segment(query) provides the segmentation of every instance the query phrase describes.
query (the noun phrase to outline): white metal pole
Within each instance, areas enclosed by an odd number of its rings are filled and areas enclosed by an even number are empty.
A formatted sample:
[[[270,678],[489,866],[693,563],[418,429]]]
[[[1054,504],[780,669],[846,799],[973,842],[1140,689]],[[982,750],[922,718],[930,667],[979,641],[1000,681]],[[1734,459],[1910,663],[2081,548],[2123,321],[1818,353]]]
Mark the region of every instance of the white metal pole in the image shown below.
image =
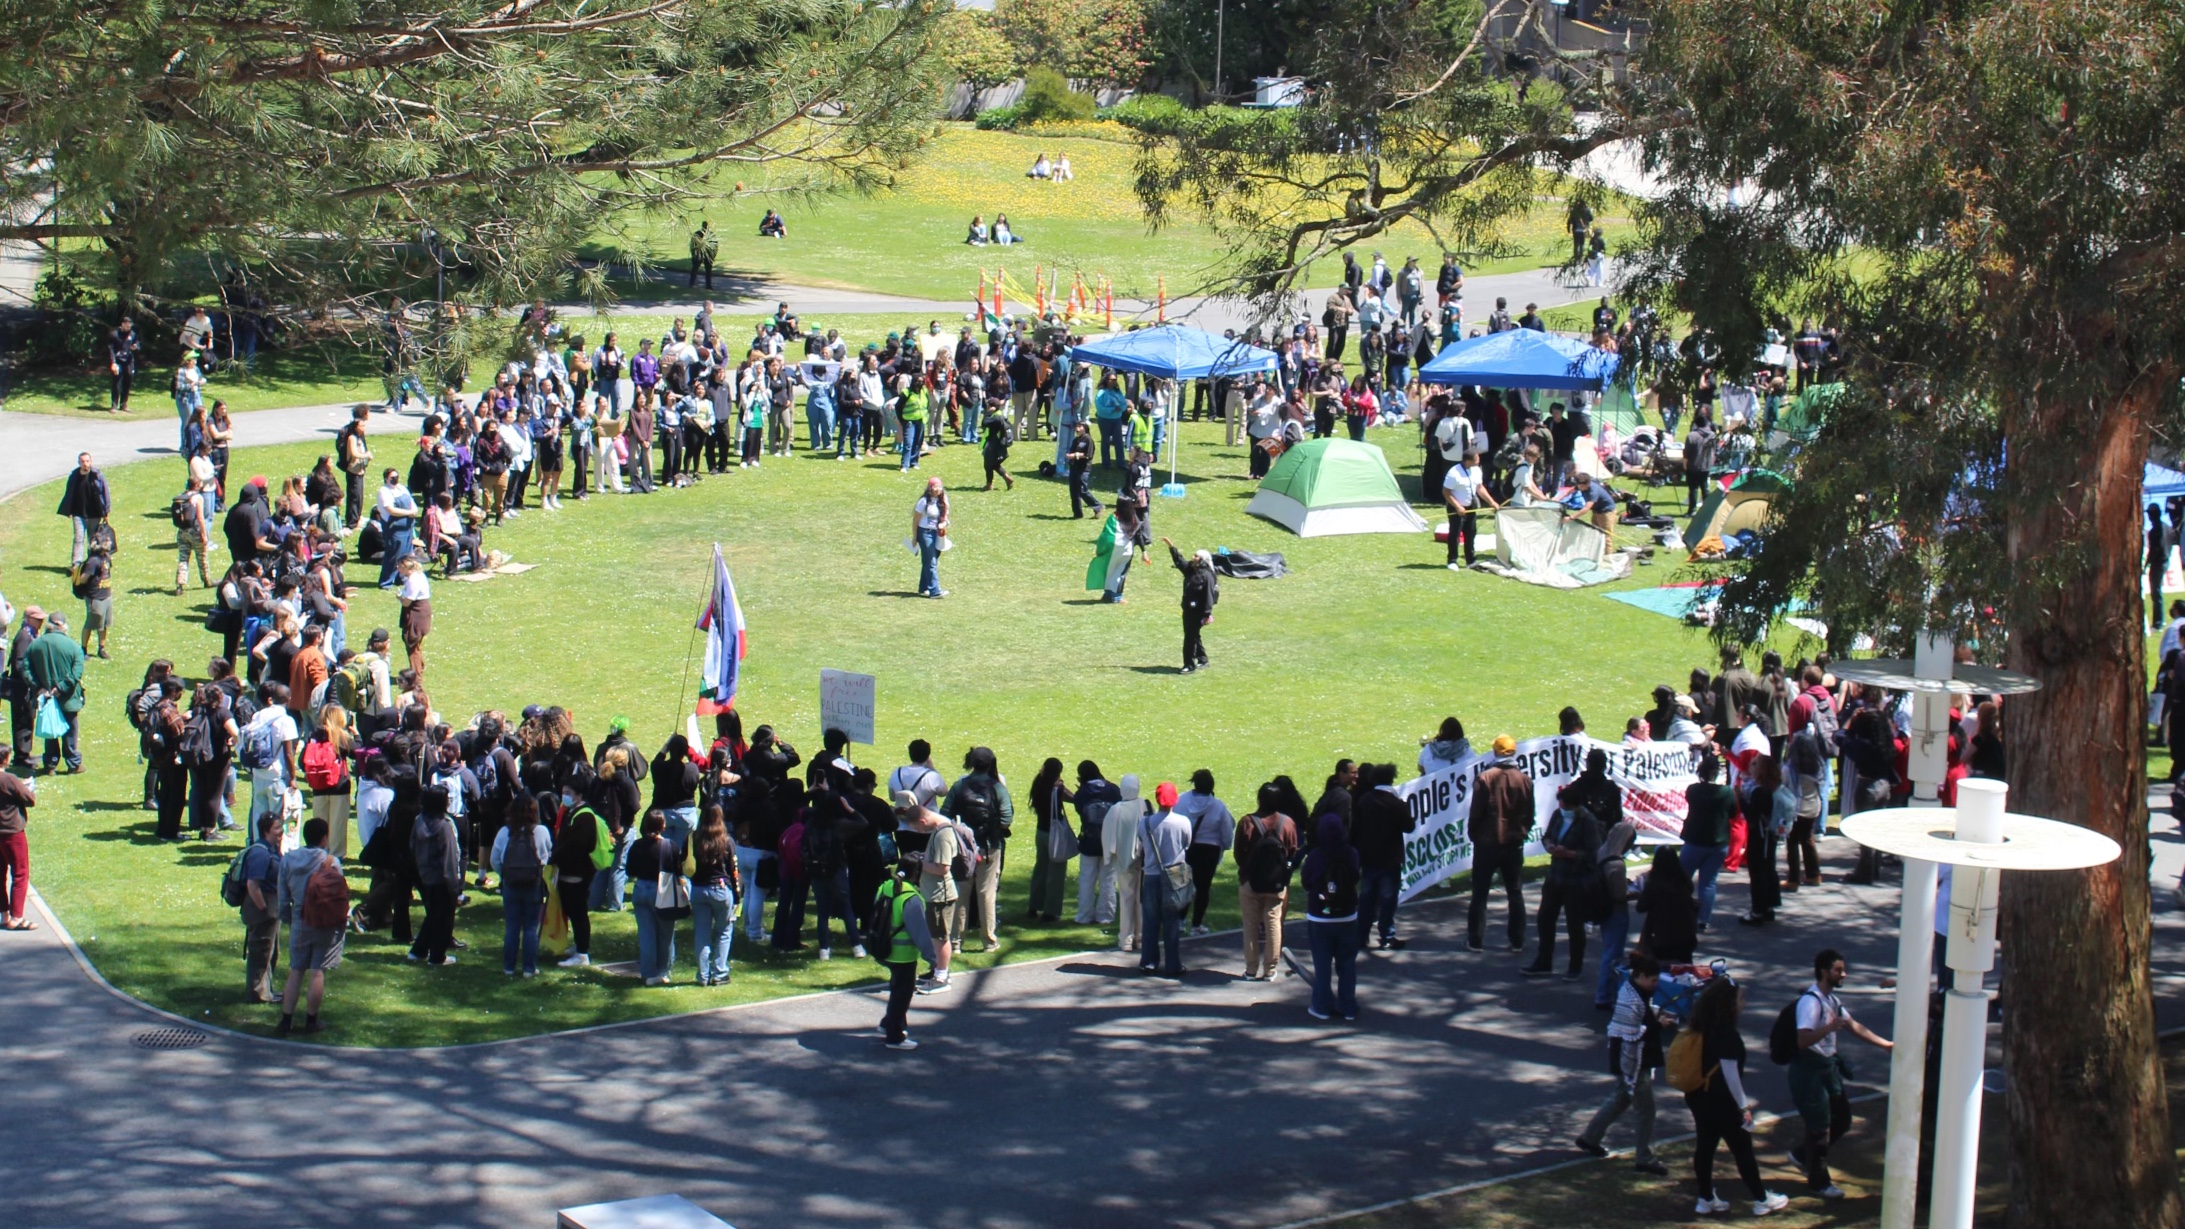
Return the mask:
[[[1934,1229],[1970,1229],[1973,1221],[1988,1010],[1982,977],[1993,966],[2000,870],[1962,865],[1954,868],[1947,956],[1954,984],[1946,998],[1934,1168],[1934,1189],[1928,1224]],[[2008,789],[1997,781],[1969,780],[1958,783],[1956,840],[1992,844],[1999,842]]]
[[[1929,1013],[1929,998],[1938,876],[1936,863],[1905,857],[1893,1022],[1890,1088],[1881,1229],[1912,1229],[1917,1213],[1918,1169]],[[1939,787],[1947,772],[1948,693],[1916,691],[1913,695],[1914,730],[1908,764],[1915,808],[1939,806]],[[1946,635],[1927,634],[1916,645],[1915,671],[1919,676],[1947,680],[1954,672],[1954,642]]]

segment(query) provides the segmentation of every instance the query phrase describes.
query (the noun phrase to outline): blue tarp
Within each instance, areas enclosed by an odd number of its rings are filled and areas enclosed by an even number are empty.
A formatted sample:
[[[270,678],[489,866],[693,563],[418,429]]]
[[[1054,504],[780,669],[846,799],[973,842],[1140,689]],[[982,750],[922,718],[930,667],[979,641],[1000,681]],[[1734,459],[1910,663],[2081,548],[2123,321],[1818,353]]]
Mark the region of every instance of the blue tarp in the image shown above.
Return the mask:
[[[1276,369],[1278,359],[1274,352],[1197,328],[1178,324],[1161,324],[1091,341],[1072,349],[1071,360],[1109,369],[1184,380]]]
[[[1618,357],[1574,339],[1529,329],[1516,329],[1455,342],[1445,347],[1417,372],[1422,383],[1445,385],[1474,385],[1497,388],[1600,390],[1617,369]]]
[[[2143,500],[2162,500],[2174,496],[2185,496],[2185,474],[2152,462],[2147,462],[2144,469],[2143,484]]]

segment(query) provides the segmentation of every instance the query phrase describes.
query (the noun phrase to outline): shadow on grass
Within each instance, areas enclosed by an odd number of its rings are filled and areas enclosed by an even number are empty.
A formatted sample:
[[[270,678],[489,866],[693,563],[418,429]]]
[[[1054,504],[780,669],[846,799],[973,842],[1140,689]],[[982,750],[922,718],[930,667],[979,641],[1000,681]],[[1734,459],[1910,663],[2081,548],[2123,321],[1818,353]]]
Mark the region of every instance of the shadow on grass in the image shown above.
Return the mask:
[[[24,571],[43,572],[60,575],[67,575],[70,571],[70,567],[51,565],[24,565]]]
[[[923,595],[913,591],[887,590],[873,590],[868,592],[868,596],[886,598],[921,598]]]

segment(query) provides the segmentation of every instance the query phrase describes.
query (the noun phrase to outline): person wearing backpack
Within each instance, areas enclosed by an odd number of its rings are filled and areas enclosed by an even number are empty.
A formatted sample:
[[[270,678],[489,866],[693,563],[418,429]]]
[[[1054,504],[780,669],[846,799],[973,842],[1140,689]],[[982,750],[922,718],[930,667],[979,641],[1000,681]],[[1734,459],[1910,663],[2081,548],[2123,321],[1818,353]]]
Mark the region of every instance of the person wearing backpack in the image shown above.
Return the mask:
[[[923,995],[949,991],[952,947],[949,937],[951,925],[959,925],[958,890],[951,863],[962,857],[958,828],[944,816],[920,804],[912,792],[898,789],[890,798],[900,829],[926,838],[923,853],[906,853],[906,859],[917,858],[917,887],[923,901],[931,949],[925,953],[932,969],[928,976],[914,980],[915,992]],[[891,939],[876,939],[882,950],[895,951]]]
[[[217,840],[219,828],[233,823],[225,816],[232,756],[239,734],[226,691],[216,682],[208,682],[197,687],[181,736],[177,757],[188,771],[188,812],[191,826],[201,840]]]
[[[240,731],[237,743],[238,764],[251,772],[252,793],[247,825],[254,832],[258,818],[265,813],[282,814],[293,777],[300,732],[287,706],[291,692],[284,682],[268,682],[260,688],[265,704]]]
[[[850,890],[849,845],[867,829],[865,821],[846,799],[854,771],[843,761],[837,761],[838,766],[827,773],[828,779],[807,794],[801,852],[806,880],[814,896],[819,960],[831,960],[831,922],[839,917],[853,955],[863,959],[866,954]]]
[[[170,520],[176,531],[177,567],[174,595],[179,598],[184,595],[191,562],[194,558],[202,588],[213,588],[209,578],[208,557],[212,542],[202,483],[194,476],[188,479],[185,491],[171,502]]]
[[[1608,1128],[1629,1108],[1636,1108],[1634,1170],[1652,1176],[1666,1176],[1666,1166],[1655,1157],[1652,1148],[1655,1124],[1654,1071],[1663,1064],[1659,1021],[1652,1000],[1659,982],[1660,962],[1645,953],[1634,953],[1630,960],[1629,974],[1618,991],[1607,1032],[1609,1069],[1616,1082],[1611,1094],[1574,1142],[1579,1150],[1597,1158],[1609,1155],[1602,1141]]]
[[[324,821],[314,818],[304,822],[301,833],[303,845],[281,855],[277,909],[280,921],[289,927],[289,969],[281,1001],[283,1010],[276,1031],[284,1037],[292,1032],[295,1008],[307,974],[309,979],[304,1032],[315,1033],[325,1028],[320,1017],[327,973],[338,967],[342,956],[349,895],[340,862],[326,850],[328,832]]]
[[[1010,792],[999,774],[995,753],[985,746],[973,746],[962,761],[966,771],[951,788],[940,811],[967,827],[977,846],[963,852],[977,858],[963,903],[965,930],[976,924],[988,952],[998,948],[997,900],[1006,847],[1015,816]]]
[[[916,854],[904,851],[891,874],[877,889],[871,928],[875,957],[889,971],[889,990],[882,1023],[884,1045],[893,1050],[914,1050],[918,1044],[908,1036],[907,1015],[912,996],[919,990],[915,973],[921,955],[938,970],[944,970],[949,960],[945,945],[936,943],[920,889],[921,863]],[[909,807],[930,815],[909,790],[894,791],[900,817]]]
[[[1694,1213],[1701,1216],[1729,1212],[1730,1201],[1717,1198],[1713,1170],[1718,1145],[1727,1144],[1751,1198],[1753,1216],[1766,1216],[1787,1206],[1788,1198],[1764,1188],[1751,1135],[1753,1100],[1741,1081],[1748,1054],[1737,1025],[1744,1003],[1744,990],[1726,975],[1717,975],[1701,990],[1686,1028],[1673,1043],[1665,1061],[1671,1084],[1682,1092],[1697,1130],[1691,1159],[1697,1195]]]
[[[449,948],[453,947],[457,891],[462,881],[462,863],[459,833],[449,816],[450,794],[445,784],[421,784],[418,813],[410,835],[419,893],[426,913],[406,954],[409,960],[437,967],[457,963]]]
[[[1079,925],[1111,925],[1115,915],[1115,868],[1106,861],[1103,834],[1106,816],[1121,799],[1120,789],[1102,777],[1098,764],[1088,759],[1077,766],[1078,787],[1071,796],[1080,821],[1075,852],[1079,855],[1077,907],[1074,921]]]
[[[144,717],[139,743],[154,776],[157,811],[156,840],[177,841],[182,839],[181,823],[189,794],[189,769],[182,759],[182,742],[186,724],[178,706],[183,690],[181,680],[170,675],[153,686],[152,705]]]
[[[1780,1017],[1771,1036],[1771,1057],[1786,1067],[1790,1091],[1804,1126],[1803,1142],[1790,1155],[1804,1166],[1810,1192],[1827,1201],[1841,1200],[1845,1193],[1833,1183],[1827,1163],[1828,1152],[1850,1128],[1852,1116],[1844,1085],[1851,1071],[1838,1052],[1838,1034],[1847,1031],[1887,1052],[1893,1045],[1856,1021],[1835,993],[1847,978],[1847,964],[1835,949],[1822,949],[1814,958],[1815,980]]]
[[[1360,857],[1350,843],[1342,820],[1336,815],[1319,817],[1314,845],[1300,869],[1307,896],[1307,932],[1315,966],[1308,1015],[1325,1022],[1338,1013],[1347,1021],[1357,1017],[1356,984],[1357,957],[1362,944],[1364,914],[1359,910]]]
[[[537,977],[539,936],[545,898],[547,868],[553,865],[553,837],[539,819],[537,802],[529,793],[518,792],[506,811],[505,822],[494,837],[490,853],[490,866],[499,880],[504,916],[503,975],[517,976],[519,951],[522,977]]]
[[[272,989],[272,977],[278,966],[279,903],[282,862],[282,826],[279,816],[262,817],[253,842],[237,855],[223,883],[223,900],[238,909],[245,932],[246,966],[245,1000],[258,1004],[280,1004],[285,997]]]
[[[356,745],[345,708],[329,702],[319,710],[317,726],[297,759],[304,786],[309,790],[310,814],[327,821],[330,832],[329,849],[337,859],[346,859],[350,813],[351,774],[348,761]]]
[[[1799,674],[1799,690],[1789,703],[1786,713],[1787,734],[1793,736],[1810,727],[1818,740],[1823,756],[1819,791],[1825,804],[1834,789],[1833,760],[1837,753],[1836,735],[1841,727],[1841,720],[1835,699],[1826,687],[1827,674],[1819,664],[1807,664]],[[1826,833],[1825,815],[1816,824],[1816,833]]]
[[[1244,978],[1248,981],[1271,981],[1281,965],[1284,916],[1291,871],[1299,845],[1296,823],[1280,810],[1282,792],[1269,782],[1259,787],[1256,810],[1238,824],[1233,856],[1238,872],[1238,891],[1245,964]]]

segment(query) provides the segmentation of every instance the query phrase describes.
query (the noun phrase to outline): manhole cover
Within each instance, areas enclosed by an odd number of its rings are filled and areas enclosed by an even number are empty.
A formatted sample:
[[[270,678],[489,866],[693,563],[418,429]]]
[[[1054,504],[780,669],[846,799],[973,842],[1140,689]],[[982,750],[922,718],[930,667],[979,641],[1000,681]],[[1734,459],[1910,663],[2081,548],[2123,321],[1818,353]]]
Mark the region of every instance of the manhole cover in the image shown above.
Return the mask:
[[[156,1051],[168,1051],[194,1048],[208,1043],[212,1038],[210,1033],[190,1028],[166,1027],[141,1032],[132,1037],[132,1044],[139,1048]]]

